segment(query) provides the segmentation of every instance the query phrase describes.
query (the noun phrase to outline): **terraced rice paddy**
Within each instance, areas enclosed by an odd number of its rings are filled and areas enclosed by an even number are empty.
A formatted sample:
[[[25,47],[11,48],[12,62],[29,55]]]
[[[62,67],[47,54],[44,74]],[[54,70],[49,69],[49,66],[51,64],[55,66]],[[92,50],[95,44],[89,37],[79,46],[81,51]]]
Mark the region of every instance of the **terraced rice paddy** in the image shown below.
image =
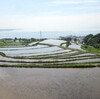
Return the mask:
[[[17,47],[11,48],[13,47],[7,48],[0,48],[0,52],[2,52],[7,56],[0,56],[0,65],[2,66],[6,66],[17,67],[15,66],[24,67],[75,67],[73,66],[77,67],[92,66],[100,66],[100,56],[92,53],[89,53],[81,49],[81,45],[72,44],[67,48],[60,46],[60,44],[66,42],[61,40],[57,40],[49,39],[51,40],[46,40],[41,42],[36,46],[20,47],[19,48]]]

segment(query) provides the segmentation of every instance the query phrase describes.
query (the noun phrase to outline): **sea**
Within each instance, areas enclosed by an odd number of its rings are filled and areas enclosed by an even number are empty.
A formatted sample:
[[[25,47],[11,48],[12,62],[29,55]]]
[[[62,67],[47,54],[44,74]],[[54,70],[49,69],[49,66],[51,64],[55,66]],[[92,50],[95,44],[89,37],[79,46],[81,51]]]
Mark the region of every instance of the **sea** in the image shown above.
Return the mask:
[[[30,31],[32,32],[17,30],[10,30],[6,31],[0,31],[0,39],[3,38],[16,38],[14,37],[21,38],[41,38],[39,37],[44,38],[59,38],[61,35],[62,37],[69,36],[85,36],[89,34],[94,34],[94,35],[98,33],[100,33],[100,31]]]

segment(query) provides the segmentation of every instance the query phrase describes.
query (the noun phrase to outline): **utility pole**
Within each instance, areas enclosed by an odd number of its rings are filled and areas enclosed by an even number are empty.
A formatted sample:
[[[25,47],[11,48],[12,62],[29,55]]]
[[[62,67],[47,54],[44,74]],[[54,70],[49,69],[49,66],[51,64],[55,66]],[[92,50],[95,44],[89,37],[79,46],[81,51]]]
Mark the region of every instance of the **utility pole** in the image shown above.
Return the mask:
[[[40,41],[42,38],[42,32],[40,30]]]

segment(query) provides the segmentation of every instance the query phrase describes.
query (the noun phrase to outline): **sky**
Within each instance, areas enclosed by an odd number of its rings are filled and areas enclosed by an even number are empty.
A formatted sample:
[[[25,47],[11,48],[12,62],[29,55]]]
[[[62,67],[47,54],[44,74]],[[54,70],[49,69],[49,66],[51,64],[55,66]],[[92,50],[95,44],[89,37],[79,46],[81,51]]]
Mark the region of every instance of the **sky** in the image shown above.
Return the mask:
[[[17,30],[15,29],[26,31],[100,31],[100,0],[0,0],[0,29],[1,31],[4,29]]]

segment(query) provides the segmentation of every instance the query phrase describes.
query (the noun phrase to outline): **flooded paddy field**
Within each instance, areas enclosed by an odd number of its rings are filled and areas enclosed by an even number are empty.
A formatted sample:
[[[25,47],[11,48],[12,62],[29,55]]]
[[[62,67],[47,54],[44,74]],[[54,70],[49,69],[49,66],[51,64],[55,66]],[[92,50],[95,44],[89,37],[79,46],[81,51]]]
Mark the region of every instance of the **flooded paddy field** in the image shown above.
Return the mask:
[[[0,68],[0,99],[100,99],[100,68],[93,68],[75,69],[56,69],[52,69],[26,68]]]
[[[75,44],[73,43],[67,48],[60,45],[66,41],[60,40],[51,39],[49,40],[45,40],[41,42],[35,46],[19,47],[0,48],[0,52],[2,52],[7,56],[0,56],[0,64],[1,66],[5,64],[6,65],[7,65],[7,61],[9,66],[12,65],[17,65],[17,63],[21,65],[23,64],[30,65],[34,67],[36,65],[42,66],[49,65],[50,67],[50,64],[60,64],[65,66],[65,67],[67,66],[64,64],[70,63],[83,63],[87,64],[91,63],[90,66],[94,62],[98,64],[99,64],[98,67],[100,66],[100,55],[98,55],[84,51],[85,50],[81,49],[81,44]]]

